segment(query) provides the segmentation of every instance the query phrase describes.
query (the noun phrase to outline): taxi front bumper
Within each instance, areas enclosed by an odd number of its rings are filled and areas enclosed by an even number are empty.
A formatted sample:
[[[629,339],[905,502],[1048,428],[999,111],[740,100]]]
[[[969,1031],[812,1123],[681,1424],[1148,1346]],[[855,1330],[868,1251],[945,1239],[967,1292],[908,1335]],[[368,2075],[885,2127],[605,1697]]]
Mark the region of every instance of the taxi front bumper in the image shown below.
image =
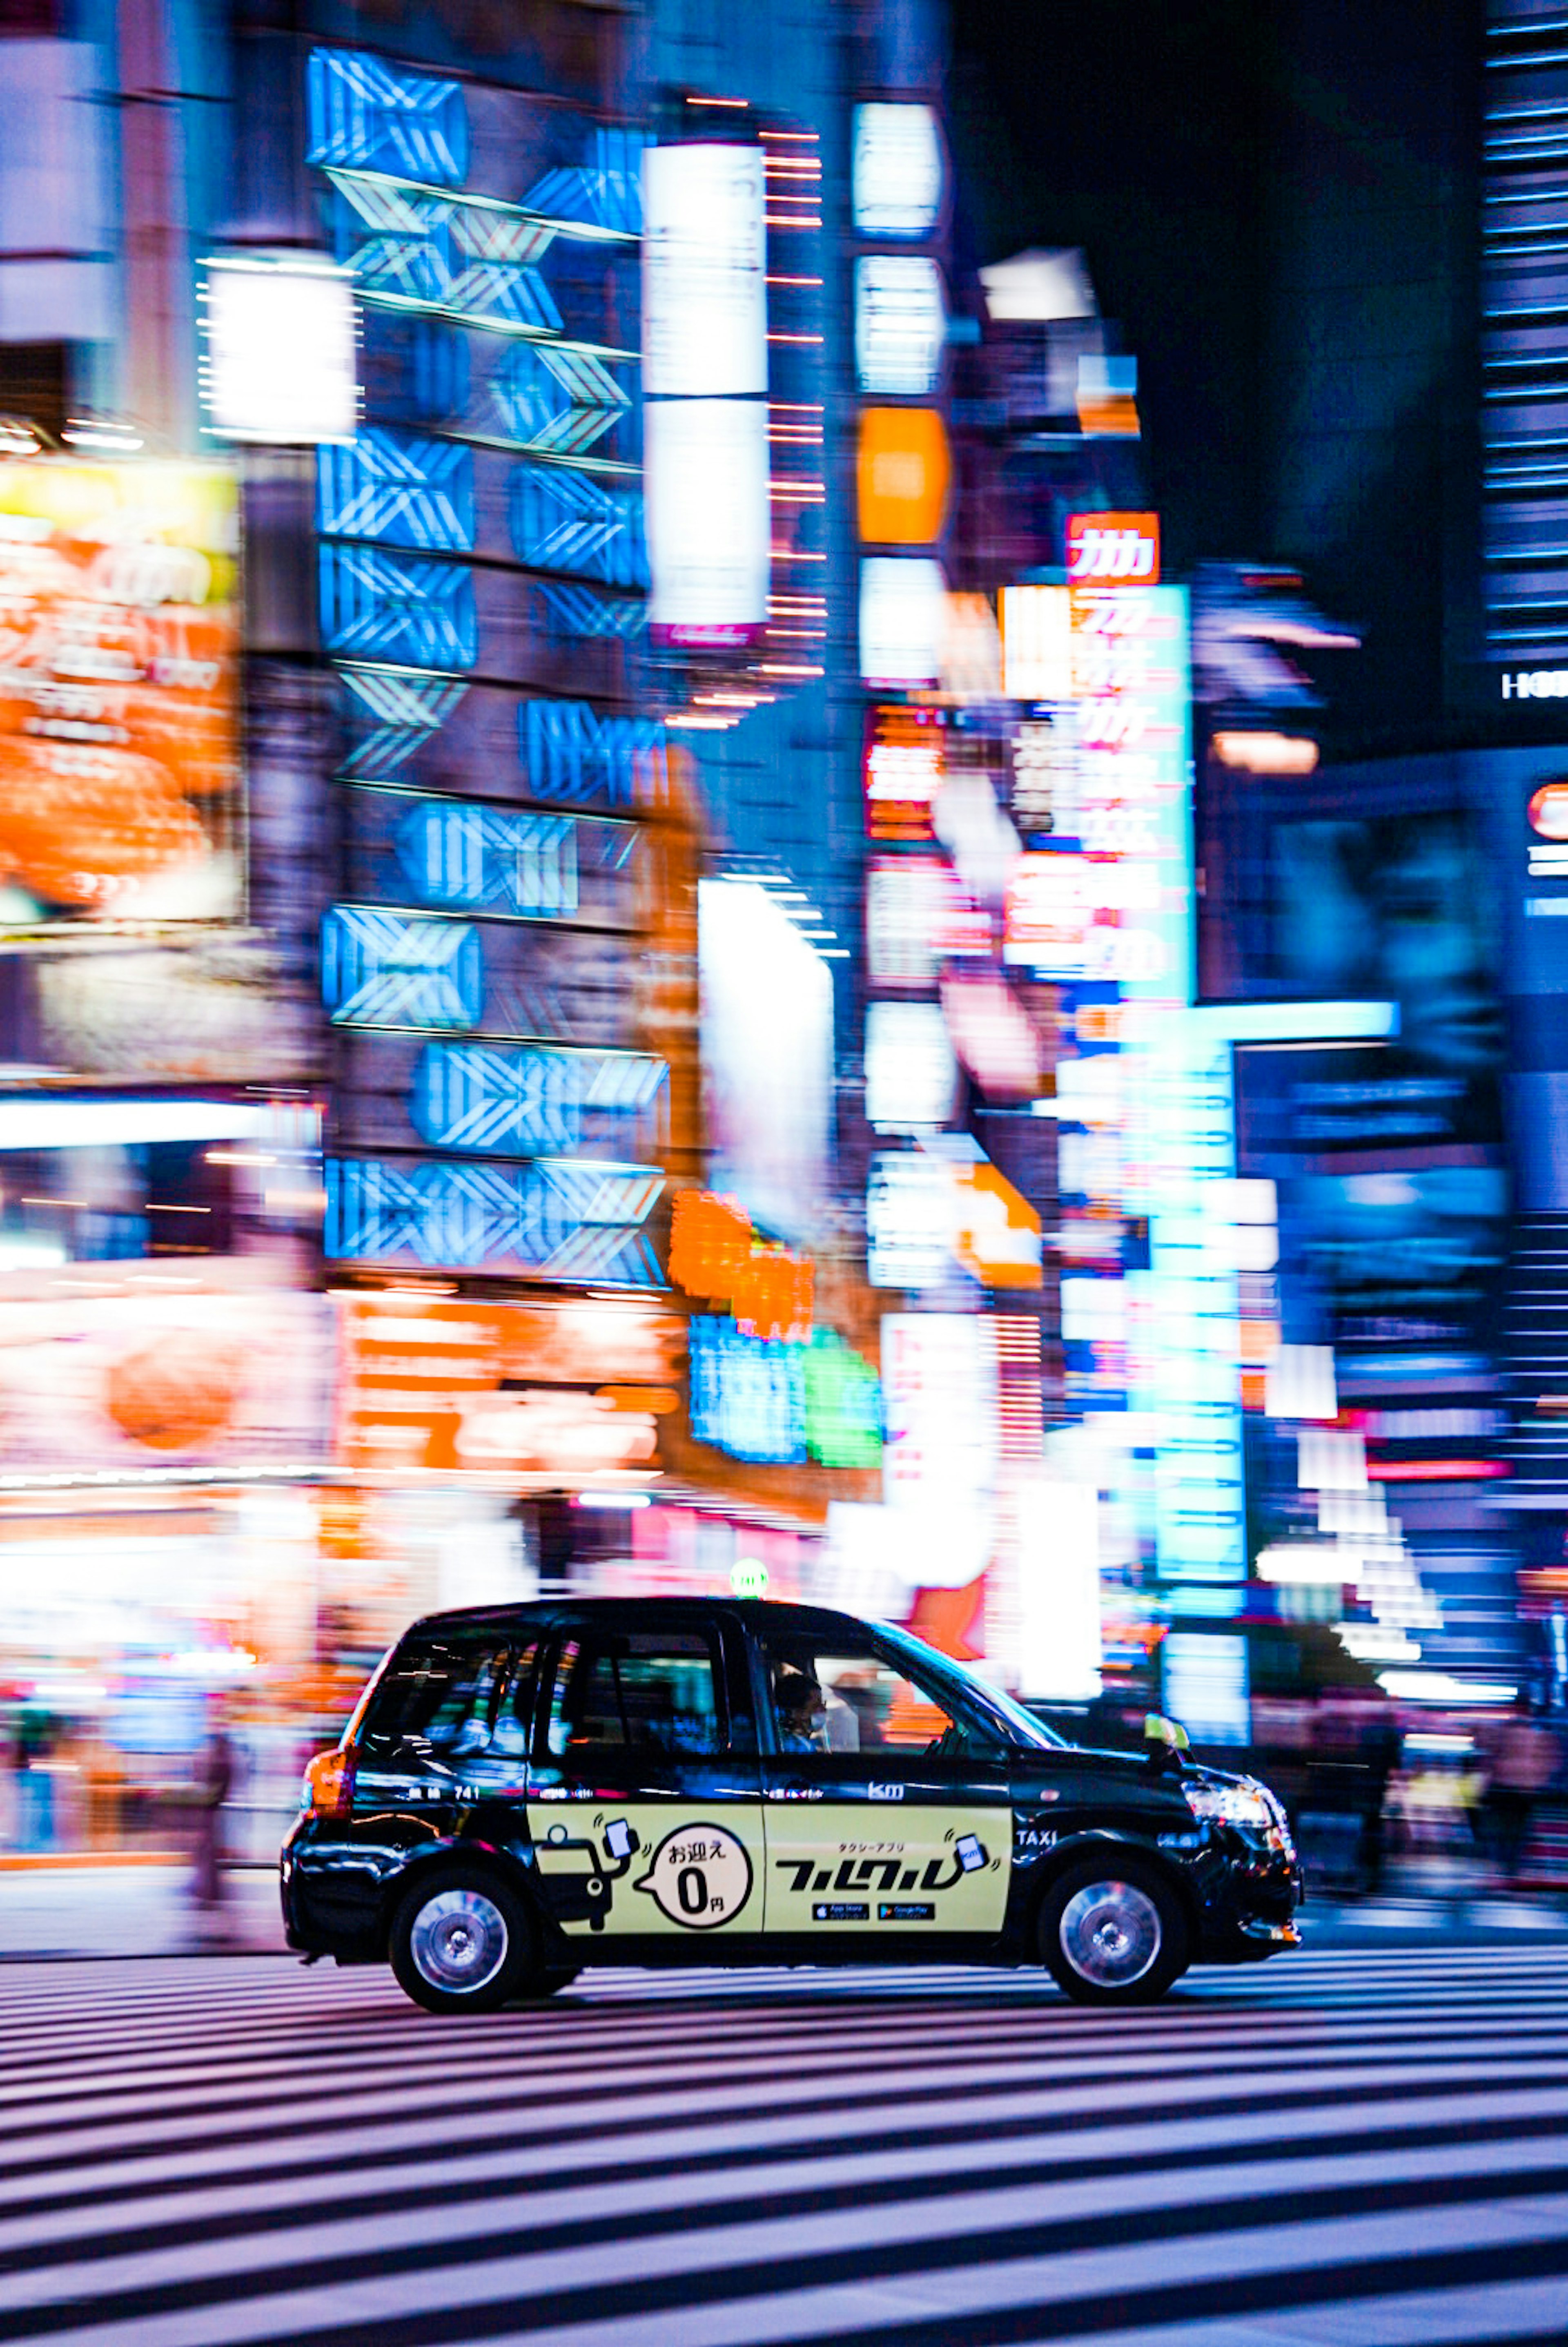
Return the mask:
[[[1261,1837],[1226,1835],[1229,1849],[1213,1853],[1218,1862],[1206,1870],[1199,1936],[1200,1962],[1249,1962],[1300,1944],[1301,1933],[1295,1919],[1306,1895],[1302,1871],[1293,1849],[1266,1846]]]

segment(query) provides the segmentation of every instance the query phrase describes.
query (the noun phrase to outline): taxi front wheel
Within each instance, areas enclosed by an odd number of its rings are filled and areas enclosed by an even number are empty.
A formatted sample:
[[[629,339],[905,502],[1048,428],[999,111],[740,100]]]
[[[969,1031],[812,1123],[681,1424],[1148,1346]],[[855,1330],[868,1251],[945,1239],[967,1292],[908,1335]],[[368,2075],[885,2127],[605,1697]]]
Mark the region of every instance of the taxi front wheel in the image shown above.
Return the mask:
[[[1187,1928],[1176,1895],[1154,1867],[1113,1849],[1066,1871],[1047,1890],[1040,1912],[1041,1957],[1068,1996],[1080,2003],[1099,2005],[1142,2004],[1157,2001],[1187,1966]]]
[[[493,2011],[525,1991],[538,1970],[535,1934],[521,1899],[503,1881],[479,1868],[450,1867],[426,1876],[408,1891],[393,1913],[388,1941],[393,1974],[407,1995],[428,2011],[441,2014]]]

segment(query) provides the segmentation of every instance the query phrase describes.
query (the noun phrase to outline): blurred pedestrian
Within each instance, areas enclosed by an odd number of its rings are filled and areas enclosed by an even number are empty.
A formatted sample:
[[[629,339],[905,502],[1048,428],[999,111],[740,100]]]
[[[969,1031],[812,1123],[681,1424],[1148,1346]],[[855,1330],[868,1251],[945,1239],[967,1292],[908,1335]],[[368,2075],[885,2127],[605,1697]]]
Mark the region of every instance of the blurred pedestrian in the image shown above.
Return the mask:
[[[1522,1689],[1496,1739],[1483,1805],[1489,1852],[1501,1878],[1506,1882],[1517,1878],[1537,1805],[1554,1782],[1560,1758],[1556,1736],[1544,1723],[1532,1717],[1529,1695]]]
[[[1363,1772],[1361,1859],[1362,1887],[1372,1895],[1382,1888],[1386,1853],[1386,1823],[1390,1781],[1400,1762],[1401,1742],[1393,1705],[1378,1690],[1361,1691],[1358,1725],[1359,1757]]]
[[[221,1908],[223,1895],[221,1863],[223,1810],[232,1786],[234,1768],[232,1745],[222,1705],[216,1697],[209,1706],[207,1732],[198,1760],[193,1808],[191,1895],[199,1911],[211,1916]]]
[[[58,1724],[45,1706],[35,1700],[24,1705],[17,1724],[14,1752],[17,1799],[18,1845],[23,1850],[46,1851],[53,1843],[55,1828],[53,1758],[58,1739]]]

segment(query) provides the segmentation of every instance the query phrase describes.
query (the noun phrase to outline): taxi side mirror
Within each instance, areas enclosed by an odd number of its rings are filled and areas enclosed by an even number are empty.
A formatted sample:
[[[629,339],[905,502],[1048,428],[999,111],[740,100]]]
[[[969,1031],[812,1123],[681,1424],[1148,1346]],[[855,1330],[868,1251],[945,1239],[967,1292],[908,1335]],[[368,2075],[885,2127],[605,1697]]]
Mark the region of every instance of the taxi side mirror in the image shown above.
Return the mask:
[[[1156,1771],[1179,1766],[1179,1754],[1191,1750],[1187,1733],[1179,1724],[1162,1714],[1152,1712],[1145,1716],[1144,1731],[1147,1758],[1151,1768]]]

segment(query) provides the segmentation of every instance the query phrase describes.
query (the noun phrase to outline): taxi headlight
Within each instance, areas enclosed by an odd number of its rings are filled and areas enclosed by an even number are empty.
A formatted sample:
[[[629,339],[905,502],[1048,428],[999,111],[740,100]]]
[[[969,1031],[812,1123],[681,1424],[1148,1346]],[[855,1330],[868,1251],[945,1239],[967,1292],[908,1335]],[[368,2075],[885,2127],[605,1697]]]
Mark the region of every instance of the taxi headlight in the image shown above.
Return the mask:
[[[1268,1799],[1260,1788],[1243,1784],[1215,1785],[1185,1781],[1181,1788],[1195,1817],[1266,1831],[1277,1822]]]

